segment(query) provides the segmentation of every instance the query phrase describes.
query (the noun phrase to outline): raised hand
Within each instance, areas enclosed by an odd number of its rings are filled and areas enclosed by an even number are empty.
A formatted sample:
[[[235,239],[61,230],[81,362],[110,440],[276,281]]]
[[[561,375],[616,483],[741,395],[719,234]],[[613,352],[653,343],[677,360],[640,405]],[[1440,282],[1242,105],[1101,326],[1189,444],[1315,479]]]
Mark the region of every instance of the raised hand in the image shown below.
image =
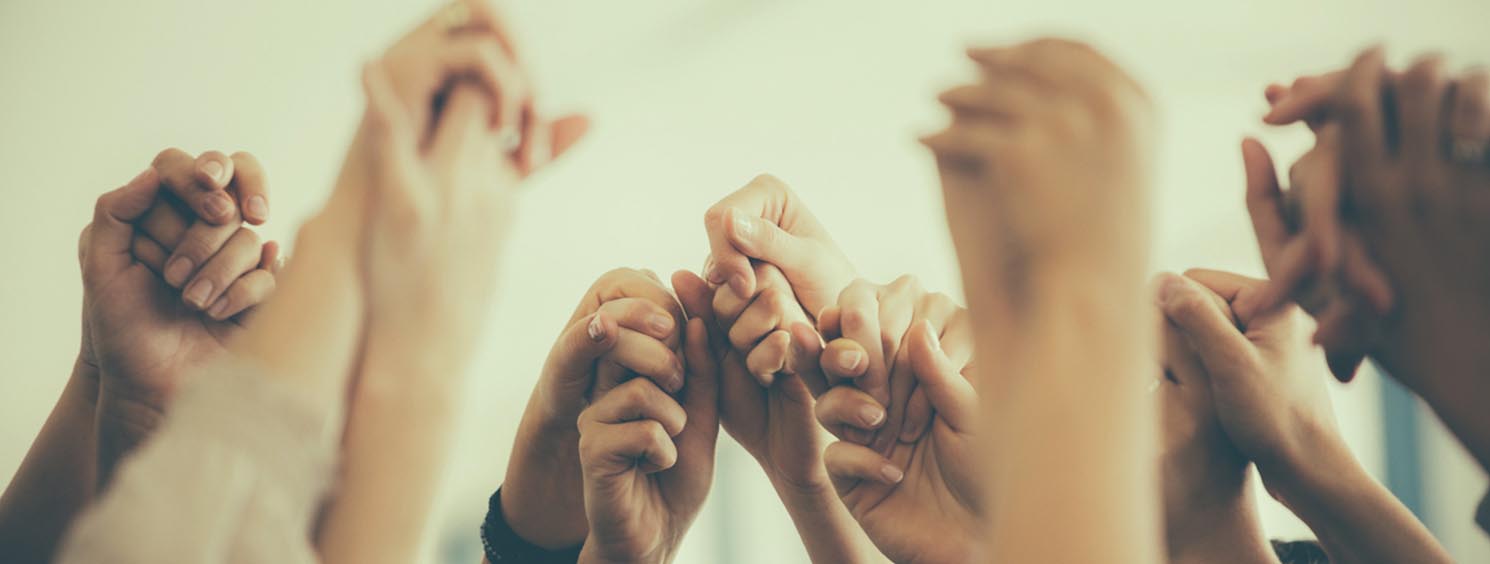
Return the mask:
[[[649,272],[619,268],[600,277],[585,294],[551,351],[521,420],[504,480],[501,499],[503,515],[513,531],[532,544],[548,548],[561,548],[580,544],[587,534],[579,456],[579,430],[575,420],[595,396],[633,376],[649,379],[668,392],[680,391],[692,377],[685,375],[681,359],[683,312],[670,291]]]
[[[224,353],[228,340],[241,326],[242,314],[265,300],[274,288],[278,245],[261,243],[255,232],[231,223],[215,227],[194,217],[164,188],[192,169],[193,160],[166,158],[180,152],[167,149],[153,166],[122,188],[100,197],[94,219],[80,237],[79,254],[84,283],[84,324],[80,362],[95,367],[99,376],[98,438],[100,483],[107,481],[116,462],[153,430],[176,389]],[[169,255],[196,256],[190,287],[207,291],[180,293],[160,277],[167,269]],[[255,178],[231,181],[261,194],[264,190]]]
[[[1234,505],[1251,505],[1243,493],[1246,461],[1254,461],[1268,490],[1313,529],[1333,562],[1450,562],[1451,558],[1413,514],[1360,466],[1335,425],[1318,352],[1309,341],[1305,316],[1295,307],[1265,310],[1244,306],[1262,297],[1267,282],[1222,272],[1193,269],[1183,277],[1169,275],[1161,278],[1159,304],[1184,347],[1193,351],[1194,360],[1178,363],[1169,374],[1178,376],[1176,386],[1166,386],[1166,428],[1165,476],[1171,551],[1188,537],[1214,536],[1217,532],[1197,530],[1206,520],[1196,515],[1197,499],[1214,498],[1206,504],[1223,508],[1228,501],[1193,485],[1208,482],[1231,488]],[[1208,420],[1218,422],[1225,438],[1210,436]],[[1225,553],[1234,558],[1240,548],[1234,541]],[[1189,490],[1174,488],[1176,484],[1193,484]],[[1195,405],[1197,399],[1208,399],[1206,407]],[[1174,409],[1177,396],[1185,409]],[[1233,461],[1232,448],[1243,458]],[[1188,356],[1170,351],[1169,358]],[[1219,554],[1198,560],[1213,561]],[[1206,541],[1194,543],[1204,550]]]
[[[677,399],[646,378],[635,378],[599,395],[579,417],[580,458],[584,474],[584,500],[589,529],[579,560],[586,563],[603,562],[661,563],[672,561],[682,539],[705,500],[712,481],[718,422],[718,367],[709,348],[709,333],[703,321],[694,317],[687,324],[684,349],[691,376]]]
[[[940,348],[942,328],[928,318],[912,323],[893,361],[892,386],[905,379],[927,403],[929,423],[917,428],[883,424],[881,412],[875,399],[851,384],[839,384],[822,395],[817,406],[817,418],[824,427],[837,430],[856,429],[863,433],[878,432],[891,438],[887,449],[880,450],[844,439],[829,445],[824,455],[826,467],[842,500],[878,549],[895,562],[967,562],[982,552],[981,481],[972,441],[977,413],[977,394],[961,372],[966,363],[966,352],[959,363]],[[970,334],[951,335],[953,341],[964,341],[963,350],[970,348]]]
[[[711,253],[703,273],[705,279],[716,285],[728,284],[737,296],[756,296],[760,291],[752,259],[775,265],[786,278],[809,317],[814,318],[822,308],[834,302],[839,292],[857,276],[855,269],[824,228],[789,187],[774,176],[760,174],[749,183],[712,206],[705,212],[705,226]]]
[[[957,251],[977,344],[977,379],[984,422],[975,436],[984,452],[996,452],[985,475],[989,548],[995,560],[1150,561],[1159,558],[1155,500],[1152,399],[1141,392],[1153,374],[1154,328],[1144,279],[1149,247],[1149,185],[1153,146],[1150,102],[1136,82],[1091,47],[1058,39],[1041,39],[1009,47],[969,51],[982,72],[981,81],[943,93],[941,100],[953,110],[949,128],[922,140],[937,158],[952,238]]]

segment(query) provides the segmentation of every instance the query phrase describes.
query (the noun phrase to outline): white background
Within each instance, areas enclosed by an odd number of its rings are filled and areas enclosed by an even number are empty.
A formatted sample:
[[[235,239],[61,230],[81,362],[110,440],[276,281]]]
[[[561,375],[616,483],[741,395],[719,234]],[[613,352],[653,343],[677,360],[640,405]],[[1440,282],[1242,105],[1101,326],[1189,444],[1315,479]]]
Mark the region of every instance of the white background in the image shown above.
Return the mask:
[[[508,248],[503,293],[475,372],[465,434],[444,506],[445,554],[470,562],[486,497],[501,480],[513,429],[549,344],[581,293],[601,272],[619,266],[698,269],[706,249],[700,221],[706,206],[760,172],[772,172],[796,187],[868,278],[883,282],[903,273],[917,274],[929,288],[960,293],[931,163],[913,140],[945,119],[932,96],[971,74],[960,48],[970,42],[1010,41],[1052,31],[1084,38],[1107,50],[1145,82],[1162,111],[1165,127],[1157,205],[1157,268],[1216,267],[1261,274],[1244,209],[1238,142],[1244,134],[1261,134],[1285,163],[1308,146],[1304,131],[1263,128],[1263,86],[1339,65],[1371,41],[1385,41],[1395,62],[1433,47],[1461,62],[1490,59],[1490,2],[1475,0],[1404,2],[1289,1],[997,2],[650,0],[607,2],[520,0],[506,3],[506,12],[548,106],[587,111],[596,120],[592,135],[560,164],[532,183]],[[282,239],[324,198],[360,108],[357,66],[435,8],[432,2],[135,0],[128,2],[0,1],[0,284],[0,477],[12,474],[65,380],[76,352],[80,290],[75,262],[76,235],[89,216],[94,196],[131,178],[162,148],[248,150],[259,156],[270,172],[274,221],[266,233]],[[732,446],[722,449],[717,486],[679,561],[805,562],[793,530],[750,458]],[[1484,490],[1484,474],[1433,424],[1425,433],[1430,524],[1461,561],[1490,561],[1490,543],[1472,529],[1472,507]],[[1369,373],[1337,394],[1337,412],[1359,454],[1373,471],[1383,468],[1376,381]],[[1268,531],[1287,538],[1306,532],[1267,499]]]

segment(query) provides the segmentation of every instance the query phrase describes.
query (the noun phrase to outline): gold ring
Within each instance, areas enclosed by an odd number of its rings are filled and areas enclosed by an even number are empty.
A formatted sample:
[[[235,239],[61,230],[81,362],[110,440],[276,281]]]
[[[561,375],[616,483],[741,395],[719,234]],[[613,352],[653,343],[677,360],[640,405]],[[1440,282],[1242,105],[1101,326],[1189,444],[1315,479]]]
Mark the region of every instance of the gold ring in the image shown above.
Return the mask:
[[[439,17],[442,21],[447,31],[452,32],[462,28],[468,25],[470,21],[471,15],[469,6],[463,1],[458,0],[447,5],[441,12]]]

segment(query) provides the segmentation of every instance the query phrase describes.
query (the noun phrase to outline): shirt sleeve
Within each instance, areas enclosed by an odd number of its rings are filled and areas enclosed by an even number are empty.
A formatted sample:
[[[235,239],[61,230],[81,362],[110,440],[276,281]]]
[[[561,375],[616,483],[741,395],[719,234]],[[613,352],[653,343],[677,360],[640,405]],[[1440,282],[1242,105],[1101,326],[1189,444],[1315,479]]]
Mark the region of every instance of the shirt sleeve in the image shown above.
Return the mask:
[[[279,380],[265,378],[255,363],[234,359],[191,381],[175,399],[159,429],[139,450],[124,461],[109,487],[72,527],[57,563],[117,562],[122,563],[315,563],[317,559],[310,539],[312,523],[331,480],[336,432],[333,409],[315,405],[282,387]]]

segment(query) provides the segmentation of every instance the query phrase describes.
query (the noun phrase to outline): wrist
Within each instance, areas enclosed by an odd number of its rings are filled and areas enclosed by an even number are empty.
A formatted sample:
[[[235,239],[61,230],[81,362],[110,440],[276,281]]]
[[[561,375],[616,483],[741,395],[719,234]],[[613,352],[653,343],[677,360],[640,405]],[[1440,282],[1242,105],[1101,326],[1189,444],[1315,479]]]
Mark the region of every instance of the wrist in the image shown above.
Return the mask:
[[[1260,477],[1270,495],[1301,517],[1327,511],[1331,498],[1349,494],[1344,492],[1359,491],[1359,485],[1373,481],[1339,436],[1312,426],[1303,433],[1304,438],[1287,453],[1270,460],[1258,460],[1257,465]]]

